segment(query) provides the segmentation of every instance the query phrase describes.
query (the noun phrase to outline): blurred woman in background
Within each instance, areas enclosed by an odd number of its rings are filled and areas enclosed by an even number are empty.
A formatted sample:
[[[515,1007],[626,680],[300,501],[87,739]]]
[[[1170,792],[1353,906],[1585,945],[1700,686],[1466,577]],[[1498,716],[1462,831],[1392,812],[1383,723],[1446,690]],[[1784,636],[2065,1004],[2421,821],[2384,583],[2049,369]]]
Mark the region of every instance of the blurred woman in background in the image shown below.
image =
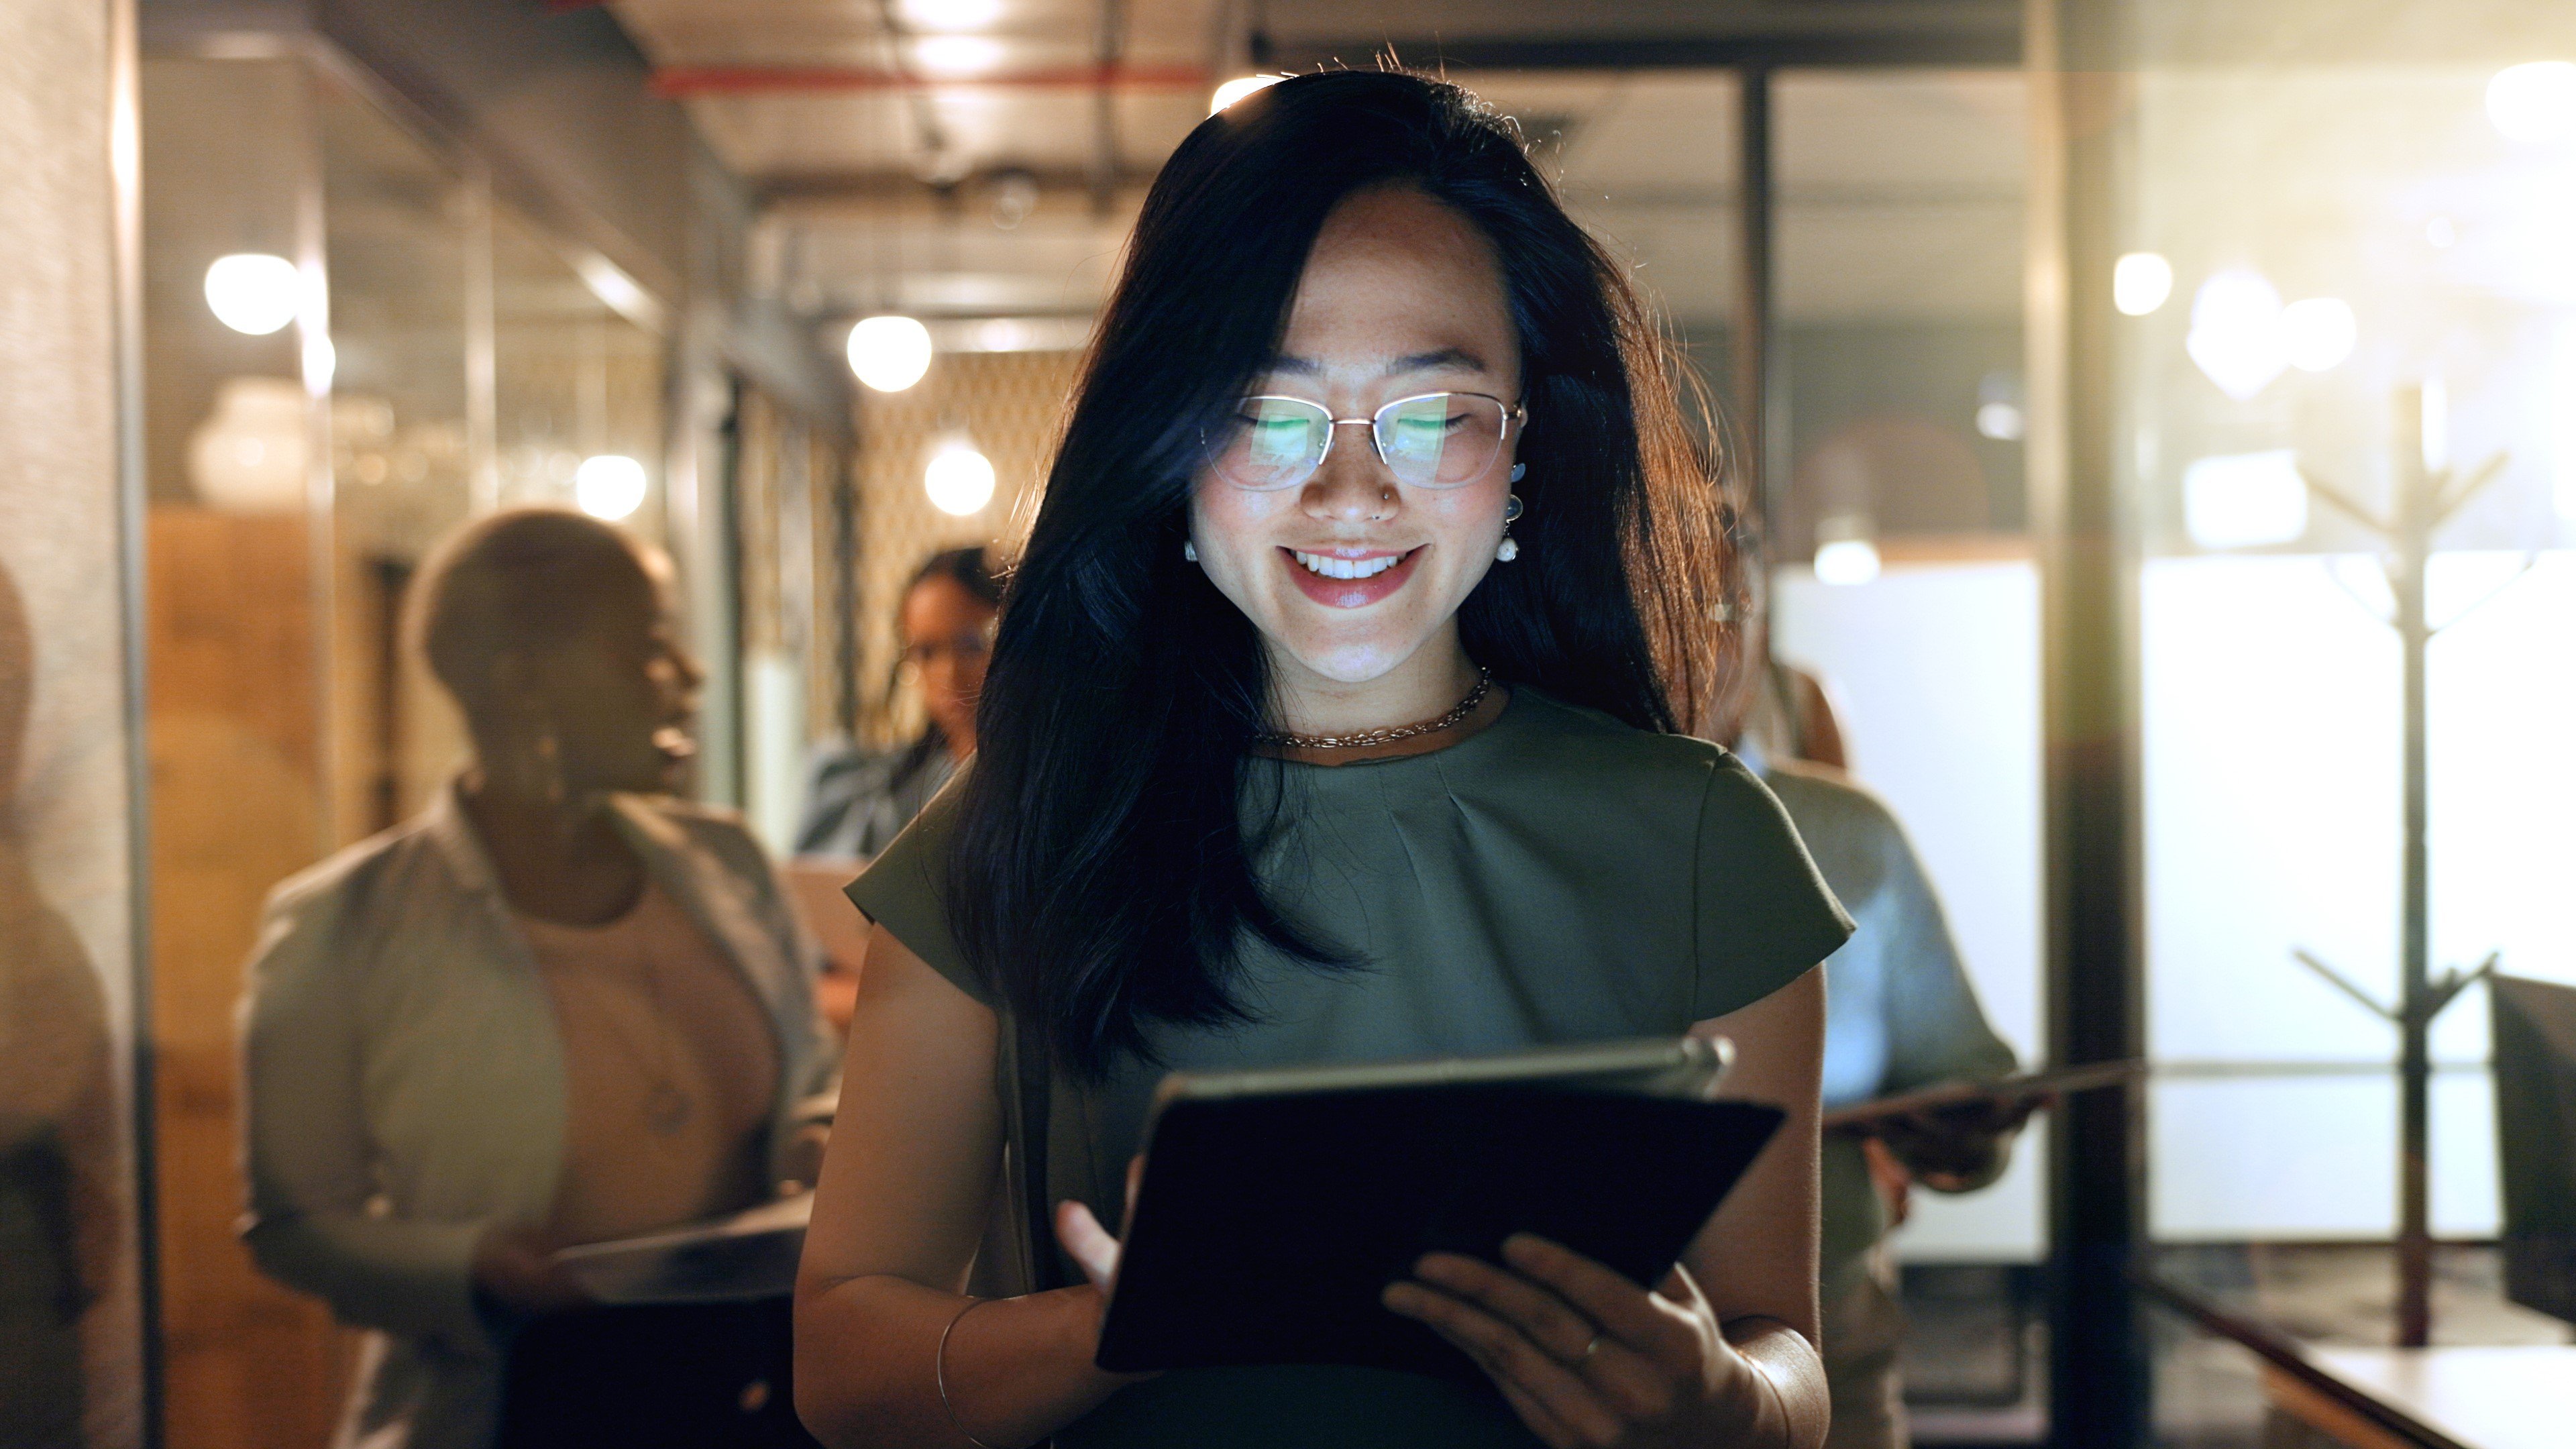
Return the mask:
[[[410,636],[466,717],[474,756],[422,816],[285,882],[272,897],[251,969],[246,1019],[248,1242],[261,1268],[371,1333],[341,1441],[482,1449],[502,1430],[505,1361],[538,1328],[568,1322],[638,1369],[705,1356],[604,1310],[569,1319],[588,1297],[552,1254],[564,1245],[617,1239],[744,1209],[811,1177],[813,1096],[830,1086],[832,1064],[811,1003],[815,952],[780,894],[765,855],[734,819],[671,798],[695,749],[689,730],[701,674],[674,637],[665,560],[607,525],[567,511],[519,510],[482,518],[448,541],[422,569],[411,598]],[[671,1442],[683,1416],[667,1409],[661,1435],[612,1430],[638,1403],[562,1384],[575,1412],[622,1444]],[[783,1390],[770,1429],[710,1443],[778,1443]],[[755,1431],[733,1401],[745,1384],[715,1385],[725,1412]],[[508,1414],[541,1419],[565,1406],[519,1401]]]
[[[891,688],[909,681],[918,691],[927,726],[915,740],[892,751],[868,752],[848,742],[819,756],[786,879],[801,911],[820,936],[826,955],[817,990],[817,1006],[837,1036],[847,1032],[866,959],[866,925],[841,892],[859,866],[882,851],[941,789],[976,747],[976,712],[1001,601],[1002,584],[983,547],[964,547],[936,553],[920,565],[903,591],[896,623],[902,653]]]
[[[847,745],[819,760],[796,845],[797,855],[866,860],[880,853],[949,779],[956,765],[975,751],[975,715],[1001,603],[1002,587],[984,547],[966,547],[936,553],[918,568],[903,593],[897,622],[902,676],[916,683],[928,724],[918,738],[891,752],[871,753]]]

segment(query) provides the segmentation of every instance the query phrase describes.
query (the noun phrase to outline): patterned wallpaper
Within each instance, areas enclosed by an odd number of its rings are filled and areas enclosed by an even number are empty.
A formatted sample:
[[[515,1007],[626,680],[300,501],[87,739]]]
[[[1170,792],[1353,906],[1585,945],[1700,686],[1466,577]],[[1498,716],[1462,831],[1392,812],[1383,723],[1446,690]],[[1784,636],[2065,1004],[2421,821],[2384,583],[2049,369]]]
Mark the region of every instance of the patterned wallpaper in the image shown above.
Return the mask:
[[[871,744],[884,745],[908,738],[921,727],[917,701],[887,691],[896,661],[895,619],[903,586],[920,562],[935,551],[977,543],[998,544],[1007,556],[1026,535],[1083,356],[1078,352],[944,353],[915,388],[892,395],[860,389],[856,409],[860,440],[854,473],[858,490],[861,734]],[[945,437],[961,431],[995,466],[995,494],[985,508],[967,517],[952,517],[931,505],[922,478],[932,451]]]

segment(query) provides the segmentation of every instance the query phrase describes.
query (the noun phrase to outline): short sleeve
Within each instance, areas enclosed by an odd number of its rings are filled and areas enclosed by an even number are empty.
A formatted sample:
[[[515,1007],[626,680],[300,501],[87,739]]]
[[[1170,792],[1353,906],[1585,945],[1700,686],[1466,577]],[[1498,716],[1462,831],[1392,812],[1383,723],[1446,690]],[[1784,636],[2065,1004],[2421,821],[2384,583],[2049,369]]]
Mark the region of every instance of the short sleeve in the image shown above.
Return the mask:
[[[1889,1029],[1890,1061],[1881,1092],[1898,1092],[1949,1081],[1995,1079],[2018,1070],[2016,1054],[1993,1032],[1961,963],[1943,909],[1908,839],[1892,816],[1879,812],[1889,880],[1888,978],[1885,1006]]]
[[[889,931],[919,958],[978,1001],[993,1006],[994,994],[963,956],[948,923],[946,900],[947,869],[963,775],[939,792],[844,891],[866,918]]]
[[[1696,860],[1694,1020],[1708,1020],[1749,1006],[1830,957],[1855,927],[1821,877],[1778,799],[1741,761],[1729,753],[1711,770],[1699,820]]]

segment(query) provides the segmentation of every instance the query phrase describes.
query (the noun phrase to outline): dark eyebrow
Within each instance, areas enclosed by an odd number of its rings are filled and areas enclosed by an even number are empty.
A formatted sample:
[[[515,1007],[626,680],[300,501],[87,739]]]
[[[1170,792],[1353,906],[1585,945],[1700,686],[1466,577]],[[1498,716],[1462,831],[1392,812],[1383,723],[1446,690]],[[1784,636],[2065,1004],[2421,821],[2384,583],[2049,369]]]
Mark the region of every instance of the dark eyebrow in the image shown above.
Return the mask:
[[[1463,348],[1449,347],[1432,351],[1406,355],[1392,360],[1380,375],[1387,376],[1450,367],[1480,372],[1487,370],[1482,359]],[[1305,377],[1321,373],[1321,365],[1315,359],[1283,355],[1273,357],[1267,369],[1269,373]]]
[[[1429,352],[1408,355],[1394,360],[1386,369],[1384,375],[1392,376],[1397,374],[1452,367],[1481,372],[1486,370],[1482,360],[1464,348],[1448,347]]]

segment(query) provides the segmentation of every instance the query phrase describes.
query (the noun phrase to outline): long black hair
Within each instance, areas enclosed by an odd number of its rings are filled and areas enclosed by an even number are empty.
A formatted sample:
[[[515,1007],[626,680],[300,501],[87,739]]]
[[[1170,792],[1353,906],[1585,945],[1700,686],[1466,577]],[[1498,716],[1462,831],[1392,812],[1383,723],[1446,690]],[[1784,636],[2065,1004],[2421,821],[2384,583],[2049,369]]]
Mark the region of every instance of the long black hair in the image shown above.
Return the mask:
[[[1190,492],[1206,445],[1275,354],[1309,252],[1330,210],[1357,190],[1414,186],[1479,227],[1498,257],[1522,356],[1527,416],[1519,561],[1491,569],[1458,615],[1466,652],[1495,676],[1656,732],[1690,728],[1709,695],[1725,618],[1717,487],[1680,424],[1666,348],[1612,259],[1569,218],[1525,155],[1515,128],[1459,87],[1400,71],[1334,71],[1284,80],[1204,121],[1167,161],[1142,208],[1119,285],[1100,324],[1028,542],[1010,582],[947,870],[950,923],[963,954],[1077,1073],[1097,1078],[1125,1055],[1148,1057],[1151,1023],[1218,1025],[1248,1017],[1232,989],[1247,936],[1331,970],[1347,958],[1267,899],[1239,805],[1272,698],[1257,630],[1182,554]]]

